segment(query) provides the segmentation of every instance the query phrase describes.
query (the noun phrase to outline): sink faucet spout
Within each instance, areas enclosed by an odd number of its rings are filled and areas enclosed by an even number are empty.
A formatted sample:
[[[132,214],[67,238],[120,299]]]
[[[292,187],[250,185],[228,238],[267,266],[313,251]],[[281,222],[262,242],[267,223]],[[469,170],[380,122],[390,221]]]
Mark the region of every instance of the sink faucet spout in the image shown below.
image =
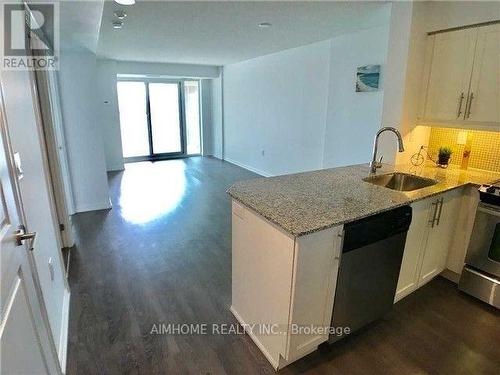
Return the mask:
[[[398,151],[403,153],[404,147],[402,137],[400,133],[396,128],[392,127],[382,127],[376,134],[374,141],[373,152],[372,160],[370,164],[370,169],[371,173],[375,173],[377,169],[382,166],[381,162],[377,162],[377,158],[378,142],[380,136],[383,132],[388,131],[392,132],[396,135],[398,144]]]

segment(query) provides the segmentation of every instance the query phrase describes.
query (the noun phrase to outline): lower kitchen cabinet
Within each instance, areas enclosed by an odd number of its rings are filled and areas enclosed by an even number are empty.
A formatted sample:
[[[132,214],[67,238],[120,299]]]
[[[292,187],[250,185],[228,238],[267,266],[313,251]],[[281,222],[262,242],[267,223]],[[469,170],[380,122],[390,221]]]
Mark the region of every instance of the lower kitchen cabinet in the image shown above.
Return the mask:
[[[231,311],[266,357],[277,370],[317,349],[318,345],[328,340],[332,313],[342,240],[342,226],[332,228],[295,238],[286,233],[251,210],[233,201],[232,208],[232,296]]]
[[[411,205],[412,209],[412,221],[408,231],[400,272],[395,299],[397,301],[417,289],[420,275],[423,251],[427,238],[429,214],[431,202],[427,199],[415,202]],[[436,199],[432,198],[433,203]]]
[[[395,303],[425,284],[445,269],[449,252],[453,251],[452,246],[463,194],[462,189],[457,189],[412,203],[413,214],[412,223],[409,229],[406,242],[395,299]]]
[[[436,214],[433,224],[429,224],[429,233],[422,260],[422,266],[419,281],[420,286],[431,280],[445,269],[448,254],[452,249],[452,244],[455,233],[458,216],[462,199],[462,189],[456,189],[439,196],[437,203]]]

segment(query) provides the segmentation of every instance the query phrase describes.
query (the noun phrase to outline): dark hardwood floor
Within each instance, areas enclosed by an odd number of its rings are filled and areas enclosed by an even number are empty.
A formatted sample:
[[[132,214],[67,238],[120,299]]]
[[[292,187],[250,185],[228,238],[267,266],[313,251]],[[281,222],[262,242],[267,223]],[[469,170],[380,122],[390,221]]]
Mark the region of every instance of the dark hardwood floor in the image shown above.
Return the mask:
[[[166,335],[150,334],[155,323],[224,323],[236,325],[236,321],[229,310],[231,295],[231,228],[230,201],[225,191],[234,181],[255,177],[254,173],[215,159],[199,158],[130,164],[125,172],[110,174],[109,181],[113,209],[76,215],[77,245],[72,251],[70,269],[71,301],[67,374],[273,374],[274,370],[247,335]],[[398,303],[387,317],[354,336],[331,346],[322,347],[316,352],[280,371],[285,374],[500,374],[500,317],[498,311],[458,291],[455,285],[439,277]]]

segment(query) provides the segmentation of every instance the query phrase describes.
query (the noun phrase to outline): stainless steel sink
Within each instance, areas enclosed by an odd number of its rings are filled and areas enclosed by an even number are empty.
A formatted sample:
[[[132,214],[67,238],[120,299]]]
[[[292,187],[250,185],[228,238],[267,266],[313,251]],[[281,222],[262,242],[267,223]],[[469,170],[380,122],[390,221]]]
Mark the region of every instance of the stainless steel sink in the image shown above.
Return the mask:
[[[423,188],[434,185],[439,181],[410,174],[396,172],[387,174],[371,176],[363,179],[363,181],[376,185],[388,188],[393,190],[400,191],[411,191]]]

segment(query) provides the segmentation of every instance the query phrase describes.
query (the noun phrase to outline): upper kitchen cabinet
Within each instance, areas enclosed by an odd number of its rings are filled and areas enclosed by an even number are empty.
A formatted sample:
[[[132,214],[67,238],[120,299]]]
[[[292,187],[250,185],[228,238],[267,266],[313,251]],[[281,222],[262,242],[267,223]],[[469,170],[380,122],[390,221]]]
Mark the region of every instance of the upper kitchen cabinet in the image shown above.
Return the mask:
[[[478,34],[468,100],[468,104],[465,115],[465,120],[483,123],[493,122],[498,127],[500,127],[500,23],[487,27],[478,28]]]
[[[477,30],[473,29],[467,29],[454,32],[444,33],[430,36],[429,42],[433,46],[430,52],[431,56],[428,85],[425,106],[424,118],[430,120],[445,121],[463,119],[465,110],[464,110],[466,98],[468,91],[473,63],[474,52]]]
[[[424,72],[424,78],[427,84],[423,91],[422,106],[420,117],[420,124],[473,128],[500,131],[500,24],[492,25],[440,33],[429,36],[427,60]]]

